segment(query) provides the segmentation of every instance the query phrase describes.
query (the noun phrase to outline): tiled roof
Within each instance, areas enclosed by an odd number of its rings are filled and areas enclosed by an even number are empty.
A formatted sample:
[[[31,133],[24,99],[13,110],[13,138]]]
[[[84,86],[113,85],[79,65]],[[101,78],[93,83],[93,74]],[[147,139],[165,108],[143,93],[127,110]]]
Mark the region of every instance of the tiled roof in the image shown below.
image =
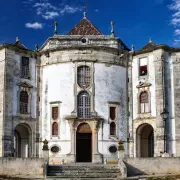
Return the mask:
[[[27,50],[27,49],[19,40],[13,43],[11,44],[21,49]]]
[[[158,45],[152,42],[149,42],[149,43],[145,45],[142,49],[145,50],[152,50],[158,46]]]
[[[154,50],[165,46],[167,45],[161,45],[155,44],[154,41],[153,43],[151,39],[145,46],[137,51],[133,52],[134,55],[141,54],[153,51]]]
[[[102,35],[102,33],[90,22],[87,18],[83,18],[68,34],[69,35]]]

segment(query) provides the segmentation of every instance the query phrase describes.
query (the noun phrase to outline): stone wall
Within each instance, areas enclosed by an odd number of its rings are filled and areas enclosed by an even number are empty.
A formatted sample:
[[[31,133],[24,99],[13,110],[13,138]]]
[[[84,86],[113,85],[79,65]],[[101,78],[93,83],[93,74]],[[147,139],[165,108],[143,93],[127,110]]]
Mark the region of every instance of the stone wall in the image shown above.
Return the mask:
[[[5,49],[4,49],[0,51],[0,85],[1,83],[0,90],[0,158],[3,154],[4,148],[3,144],[4,136],[4,108],[5,110],[4,101],[4,94],[5,78],[5,72],[4,74],[5,70]]]
[[[0,158],[0,175],[11,176],[25,176],[29,175],[35,177],[43,177],[44,172],[45,160],[41,158]]]
[[[127,158],[123,160],[127,168],[127,176],[145,175],[149,175],[170,174],[180,174],[180,158]]]

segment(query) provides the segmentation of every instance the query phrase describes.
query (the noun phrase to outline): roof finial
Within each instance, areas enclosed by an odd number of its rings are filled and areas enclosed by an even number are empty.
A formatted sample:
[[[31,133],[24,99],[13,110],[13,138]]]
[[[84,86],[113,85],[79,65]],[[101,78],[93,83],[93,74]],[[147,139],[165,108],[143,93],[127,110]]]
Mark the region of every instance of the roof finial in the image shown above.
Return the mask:
[[[84,19],[86,19],[87,12],[84,12],[83,15],[84,15]]]
[[[86,19],[87,13],[87,2],[84,2],[84,9],[83,16],[84,14],[84,19]]]
[[[152,43],[152,38],[150,38],[149,41],[149,43]]]
[[[35,46],[35,51],[38,51],[39,49],[39,47],[37,43]]]
[[[114,32],[114,24],[115,24],[112,20],[111,22],[111,36],[114,37],[115,37]]]
[[[57,35],[58,33],[57,26],[58,28],[58,22],[56,20],[54,23],[54,35]]]
[[[19,37],[16,37],[16,42],[19,42],[20,41]]]
[[[131,52],[134,52],[134,45],[132,44],[131,48]]]

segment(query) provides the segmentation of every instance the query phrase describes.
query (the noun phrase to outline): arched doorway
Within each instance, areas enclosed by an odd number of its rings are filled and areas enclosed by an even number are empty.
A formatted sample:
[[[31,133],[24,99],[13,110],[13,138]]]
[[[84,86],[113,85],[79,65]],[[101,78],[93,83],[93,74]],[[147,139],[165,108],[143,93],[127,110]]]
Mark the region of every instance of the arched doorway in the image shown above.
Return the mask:
[[[90,127],[89,124],[85,123],[83,123],[79,125],[77,129],[76,136],[76,162],[92,162],[92,132]]]
[[[30,127],[26,124],[20,124],[16,126],[14,136],[14,156],[17,157],[31,157],[31,147],[32,149],[31,142],[31,131]]]
[[[136,136],[136,151],[137,157],[154,157],[154,134],[153,127],[149,124],[142,124],[144,125],[140,125],[137,129]]]

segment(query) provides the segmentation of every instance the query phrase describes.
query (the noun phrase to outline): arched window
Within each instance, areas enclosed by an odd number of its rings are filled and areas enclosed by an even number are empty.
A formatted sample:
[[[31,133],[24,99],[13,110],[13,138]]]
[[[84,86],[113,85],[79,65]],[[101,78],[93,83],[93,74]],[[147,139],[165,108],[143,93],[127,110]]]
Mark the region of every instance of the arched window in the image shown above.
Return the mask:
[[[25,91],[21,91],[20,96],[20,113],[28,113],[28,93]]]
[[[78,117],[81,118],[90,118],[91,116],[91,99],[89,94],[85,91],[81,92],[78,96],[77,101],[77,107]]]
[[[113,121],[111,124],[110,122],[110,135],[116,135],[116,125]]]
[[[149,112],[149,100],[148,93],[145,91],[141,93],[140,96],[140,113],[144,113]]]
[[[52,125],[52,135],[54,136],[58,136],[58,123],[56,122],[55,121]]]
[[[90,86],[91,80],[91,76],[90,67],[88,66],[79,66],[77,70],[77,81],[78,85],[82,88],[86,88]]]

